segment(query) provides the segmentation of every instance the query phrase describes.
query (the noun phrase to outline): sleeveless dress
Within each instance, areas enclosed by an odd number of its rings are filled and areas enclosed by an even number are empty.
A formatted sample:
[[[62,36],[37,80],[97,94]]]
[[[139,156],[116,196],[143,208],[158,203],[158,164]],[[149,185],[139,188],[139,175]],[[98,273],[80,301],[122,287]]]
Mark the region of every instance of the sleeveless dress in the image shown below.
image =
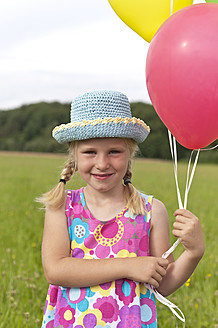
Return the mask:
[[[155,300],[154,294],[146,288],[145,284],[127,279],[121,279],[99,285],[83,288],[70,288],[59,286],[50,285],[47,296],[42,328],[92,328],[96,327],[113,328],[157,328],[157,320]],[[149,256],[149,241],[152,198],[151,196],[142,195],[147,211],[146,215],[137,215],[131,218],[129,214],[128,208],[126,208],[114,218],[106,222],[102,222],[92,216],[85,202],[83,188],[76,190],[70,190],[67,195],[66,212],[71,243],[71,256],[78,258],[89,259],[118,258],[142,256]]]

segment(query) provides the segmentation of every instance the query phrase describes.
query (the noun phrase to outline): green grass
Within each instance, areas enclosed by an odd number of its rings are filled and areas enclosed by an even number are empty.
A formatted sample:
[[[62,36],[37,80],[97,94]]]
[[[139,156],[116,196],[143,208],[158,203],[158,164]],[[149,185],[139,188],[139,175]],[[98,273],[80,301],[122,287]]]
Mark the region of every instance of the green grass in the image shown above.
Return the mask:
[[[57,182],[66,158],[58,156],[43,156],[7,154],[0,154],[0,170],[1,174],[0,193],[0,226],[1,236],[0,247],[1,259],[0,266],[1,270],[0,281],[1,294],[0,299],[0,328],[8,327],[13,328],[25,327],[34,328],[40,328],[48,285],[44,277],[41,262],[41,245],[44,217],[44,213],[38,209],[39,205],[34,202],[35,198],[45,192]],[[218,295],[217,276],[217,215],[218,211],[217,192],[218,178],[217,165],[206,165],[199,164],[190,193],[188,208],[196,214],[200,219],[206,242],[206,251],[203,258],[191,279],[189,287],[185,285],[168,298],[177,304],[186,316],[186,328],[218,327],[217,314],[217,299]],[[154,196],[164,202],[168,210],[170,222],[170,227],[172,230],[173,213],[177,206],[177,200],[172,166],[171,162],[148,161],[136,160],[134,167],[133,182],[138,189]],[[177,321],[178,327],[182,327],[181,323],[176,320],[168,309],[157,302],[158,306],[158,322],[160,328],[175,327]],[[181,189],[184,188],[186,165],[179,163],[179,178],[182,183]],[[81,182],[80,178],[76,178],[69,184],[68,188],[76,188],[80,186]],[[179,245],[174,257],[178,257],[183,248]]]

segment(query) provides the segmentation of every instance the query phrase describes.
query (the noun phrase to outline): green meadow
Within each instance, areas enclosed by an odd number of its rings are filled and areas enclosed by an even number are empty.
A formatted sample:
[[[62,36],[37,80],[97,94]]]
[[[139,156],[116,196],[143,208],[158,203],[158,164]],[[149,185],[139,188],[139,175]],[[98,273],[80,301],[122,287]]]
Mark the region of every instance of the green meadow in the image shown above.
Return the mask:
[[[41,324],[48,285],[44,277],[41,262],[41,243],[43,230],[44,212],[39,209],[40,205],[33,200],[58,182],[60,172],[66,160],[66,156],[56,155],[24,154],[0,153],[0,230],[1,234],[0,245],[1,260],[0,265],[0,286],[1,290],[0,297],[0,328],[17,328],[21,327],[38,328]],[[190,192],[188,206],[200,219],[206,242],[206,252],[201,262],[189,281],[172,295],[168,299],[177,304],[186,316],[186,328],[205,328],[218,327],[218,320],[217,316],[218,310],[217,304],[218,292],[217,279],[218,271],[217,267],[218,257],[217,251],[218,187],[218,165],[203,164],[199,163]],[[173,220],[173,212],[178,206],[172,165],[171,161],[158,161],[137,159],[134,165],[133,183],[138,189],[163,201],[168,210],[171,231]],[[181,323],[176,319],[168,308],[162,305],[157,300],[159,328],[184,327]],[[187,164],[179,162],[179,179],[183,192]],[[66,187],[74,189],[80,187],[82,182],[79,177],[75,177]],[[177,258],[182,251],[182,247],[180,244],[173,255]],[[171,241],[175,241],[173,235]]]

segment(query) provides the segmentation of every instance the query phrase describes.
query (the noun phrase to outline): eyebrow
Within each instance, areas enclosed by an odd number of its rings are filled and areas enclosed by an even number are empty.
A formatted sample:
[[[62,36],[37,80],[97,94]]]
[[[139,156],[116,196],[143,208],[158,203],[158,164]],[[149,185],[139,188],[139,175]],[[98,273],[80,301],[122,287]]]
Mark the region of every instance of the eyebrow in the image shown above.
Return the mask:
[[[108,150],[110,151],[111,150],[124,150],[125,148],[125,146],[121,145],[108,145],[110,146],[103,148]],[[80,148],[82,150],[86,149],[87,150],[94,150],[98,149],[98,146],[90,145],[81,145]]]

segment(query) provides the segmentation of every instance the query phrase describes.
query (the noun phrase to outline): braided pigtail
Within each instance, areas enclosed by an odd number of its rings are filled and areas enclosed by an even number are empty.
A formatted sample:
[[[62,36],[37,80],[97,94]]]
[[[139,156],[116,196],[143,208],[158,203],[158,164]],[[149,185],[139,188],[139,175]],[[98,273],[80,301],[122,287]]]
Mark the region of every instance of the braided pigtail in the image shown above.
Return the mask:
[[[129,207],[129,212],[132,217],[134,214],[138,214],[145,215],[145,211],[146,212],[143,200],[140,194],[137,189],[133,186],[131,182],[132,174],[132,162],[135,155],[138,150],[138,147],[135,141],[131,139],[126,139],[126,143],[128,148],[129,148],[130,154],[130,159],[129,159],[126,173],[123,179],[124,179],[124,186],[125,184],[124,192],[124,196],[128,209]]]
[[[61,179],[60,179],[58,184],[51,190],[40,197],[36,199],[36,201],[41,203],[45,206],[43,207],[48,207],[53,209],[57,209],[63,206],[65,202],[65,184],[70,180],[73,175],[77,170],[76,165],[76,153],[77,143],[73,141],[70,145],[69,154],[69,161],[66,163],[64,168],[61,174]]]

